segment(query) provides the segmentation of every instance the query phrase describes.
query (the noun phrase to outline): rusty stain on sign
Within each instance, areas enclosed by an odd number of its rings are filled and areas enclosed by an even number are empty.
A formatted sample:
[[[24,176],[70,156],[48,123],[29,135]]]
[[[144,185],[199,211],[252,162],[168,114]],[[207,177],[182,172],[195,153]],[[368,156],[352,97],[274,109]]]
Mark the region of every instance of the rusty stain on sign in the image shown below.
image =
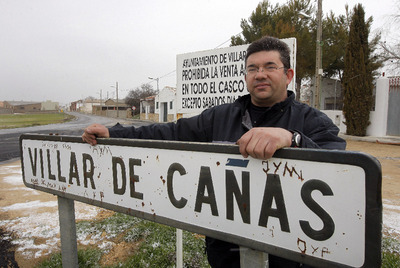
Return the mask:
[[[363,216],[362,215],[360,211],[357,211],[357,215],[360,220],[361,220]]]
[[[271,226],[273,227],[268,230],[271,232],[271,237],[274,238],[274,226]]]

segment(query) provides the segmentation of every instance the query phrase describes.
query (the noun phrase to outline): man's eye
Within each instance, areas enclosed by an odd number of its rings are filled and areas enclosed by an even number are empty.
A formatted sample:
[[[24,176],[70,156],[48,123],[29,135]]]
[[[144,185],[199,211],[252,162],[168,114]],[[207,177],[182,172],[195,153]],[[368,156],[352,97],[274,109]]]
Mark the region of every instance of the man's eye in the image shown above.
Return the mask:
[[[248,68],[248,72],[252,73],[253,72],[257,72],[258,68],[252,67],[250,68]]]
[[[273,71],[277,69],[276,67],[272,66],[267,66],[269,67],[265,67],[265,70],[269,71]]]

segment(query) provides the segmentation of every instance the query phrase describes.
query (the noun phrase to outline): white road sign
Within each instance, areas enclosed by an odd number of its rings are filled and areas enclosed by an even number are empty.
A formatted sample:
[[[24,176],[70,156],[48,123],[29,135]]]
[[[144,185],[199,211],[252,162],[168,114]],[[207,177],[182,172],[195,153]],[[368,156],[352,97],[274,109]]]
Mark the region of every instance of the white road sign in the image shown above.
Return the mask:
[[[80,142],[81,138],[33,135],[25,135],[20,138],[24,183],[29,187],[195,232],[218,238],[301,262],[327,267],[359,267],[368,266],[380,260],[381,205],[380,186],[381,176],[379,164],[372,158],[363,154],[348,152],[294,149],[281,150],[270,160],[245,159],[240,155],[236,146],[228,145],[111,139],[100,140],[100,145],[93,146]]]
[[[186,113],[191,114],[198,113],[205,109],[221,104],[234,102],[238,97],[248,93],[244,78],[246,50],[249,45],[242,45],[216,49],[183,54],[177,55],[177,109],[179,113]],[[291,68],[295,70],[296,62],[296,38],[281,39],[290,47]],[[288,87],[289,91],[290,90],[295,92],[295,76]]]

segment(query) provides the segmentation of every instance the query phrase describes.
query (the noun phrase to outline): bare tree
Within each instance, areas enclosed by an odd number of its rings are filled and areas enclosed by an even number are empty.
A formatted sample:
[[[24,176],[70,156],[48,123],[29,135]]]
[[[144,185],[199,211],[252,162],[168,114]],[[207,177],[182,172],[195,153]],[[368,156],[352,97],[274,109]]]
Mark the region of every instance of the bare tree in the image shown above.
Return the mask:
[[[398,0],[396,4],[397,11],[394,15],[389,16],[387,21],[381,30],[381,34],[382,34],[384,38],[381,38],[385,41],[378,42],[381,50],[380,57],[384,61],[387,68],[396,75],[400,74],[400,36],[397,30],[400,25],[400,0]]]
[[[140,104],[140,100],[144,99],[147,97],[152,96],[158,94],[157,90],[154,90],[152,85],[151,85],[147,83],[146,84],[142,84],[141,86],[129,91],[128,95],[125,99],[125,103],[131,106],[135,106],[137,108],[134,113],[136,114],[140,112],[139,110]]]

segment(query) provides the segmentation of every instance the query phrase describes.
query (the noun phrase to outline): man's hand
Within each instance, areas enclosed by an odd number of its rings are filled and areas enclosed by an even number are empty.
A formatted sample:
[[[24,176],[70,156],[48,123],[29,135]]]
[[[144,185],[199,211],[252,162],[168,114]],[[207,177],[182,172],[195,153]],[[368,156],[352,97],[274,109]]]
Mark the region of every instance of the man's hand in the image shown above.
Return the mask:
[[[97,144],[97,138],[109,138],[109,132],[107,128],[103,125],[97,124],[92,124],[84,130],[84,132],[82,135],[82,140],[88,143],[93,146]]]
[[[263,128],[260,127],[252,129],[243,135],[237,142],[239,146],[240,153],[246,158],[250,155],[254,158],[261,159],[268,159],[272,157],[276,150],[280,149],[284,147],[290,147],[291,144],[292,134],[291,132],[282,128],[277,128],[267,127]]]

